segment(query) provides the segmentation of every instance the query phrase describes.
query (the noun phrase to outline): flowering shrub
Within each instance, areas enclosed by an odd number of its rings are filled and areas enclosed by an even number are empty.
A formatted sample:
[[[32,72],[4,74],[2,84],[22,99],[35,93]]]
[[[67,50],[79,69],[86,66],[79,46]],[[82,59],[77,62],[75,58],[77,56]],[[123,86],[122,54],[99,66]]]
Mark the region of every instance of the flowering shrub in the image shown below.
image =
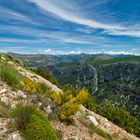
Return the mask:
[[[59,93],[54,93],[54,92],[50,95],[52,99],[57,105],[61,104],[61,98]]]
[[[79,107],[79,105],[73,103],[73,101],[70,101],[61,106],[60,110],[59,111],[59,117],[62,121],[63,120],[69,121],[70,120],[72,115],[74,115],[77,111]]]
[[[23,89],[23,90],[29,93],[37,93],[37,89],[36,86],[37,84],[31,80],[25,77],[24,76],[22,83],[21,81],[21,85]]]
[[[88,97],[88,92],[85,90],[81,90],[77,96],[75,97],[73,97],[69,95],[70,97],[70,101],[67,102],[62,105],[59,110],[58,114],[60,119],[63,120],[69,121],[70,120],[72,115],[73,115],[78,111],[80,104],[83,104]]]

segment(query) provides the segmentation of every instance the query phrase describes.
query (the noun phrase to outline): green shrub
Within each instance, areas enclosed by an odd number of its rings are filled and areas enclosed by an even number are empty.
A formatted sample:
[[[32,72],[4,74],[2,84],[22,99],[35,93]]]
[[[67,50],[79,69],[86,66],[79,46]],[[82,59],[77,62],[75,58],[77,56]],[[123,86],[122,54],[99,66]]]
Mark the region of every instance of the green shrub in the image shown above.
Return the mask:
[[[0,102],[0,117],[9,117],[10,115],[10,107],[6,105],[5,104],[5,103]]]
[[[9,85],[15,87],[19,87],[20,79],[21,75],[19,74],[17,70],[14,69],[14,68],[7,64],[3,63],[1,63],[0,66],[0,79],[5,82]]]
[[[57,140],[57,138],[53,130],[50,125],[48,120],[46,116],[45,116],[39,111],[34,108],[36,107],[26,105],[24,106],[20,105],[22,106],[19,106],[15,109],[12,112],[12,117],[13,117],[15,121],[15,125],[18,130],[20,130],[20,131],[27,140]]]
[[[61,98],[62,102],[61,103],[63,104],[69,101],[73,98],[73,95],[71,93],[65,92],[63,93],[65,94],[61,94]]]
[[[25,129],[22,130],[22,131],[24,135],[27,140],[57,140],[57,138],[53,130],[50,126],[49,123],[43,120],[39,117],[35,115],[32,115],[29,122],[26,126]]]
[[[69,95],[73,95],[71,96],[76,97],[79,93],[79,89],[75,89],[72,87],[68,85],[64,85],[62,88],[66,96]]]
[[[5,54],[6,58],[7,58],[12,61],[14,60],[12,56],[9,54]]]
[[[62,140],[63,136],[63,132],[60,130],[56,129],[55,132],[57,136],[59,139],[60,140]]]
[[[17,64],[22,65],[23,65],[22,61],[19,59],[15,58],[14,60]]]
[[[37,93],[41,94],[45,94],[47,90],[48,92],[49,88],[43,83],[37,83],[36,85]]]
[[[25,128],[25,127],[29,121],[32,115],[34,114],[44,120],[47,121],[47,120],[46,116],[45,118],[43,114],[35,109],[35,107],[27,105],[23,106],[24,105],[20,105],[14,109],[11,114],[14,119],[15,117],[15,121],[17,129],[20,129]]]
[[[48,106],[51,102],[45,95],[37,94],[37,97],[35,98],[36,102],[36,104],[39,102],[41,102],[43,107],[47,108]]]
[[[48,114],[48,118],[51,122],[52,120],[56,121],[60,121],[58,115],[57,114],[53,112],[54,113],[50,113]]]
[[[90,133],[94,134],[95,133],[108,140],[112,140],[112,139],[111,135],[108,134],[99,128],[95,126],[92,124],[90,124],[89,127]]]
[[[86,108],[92,111],[96,112],[96,103],[94,99],[92,99],[94,98],[90,96],[92,95],[88,95],[88,96],[84,103],[83,104]]]

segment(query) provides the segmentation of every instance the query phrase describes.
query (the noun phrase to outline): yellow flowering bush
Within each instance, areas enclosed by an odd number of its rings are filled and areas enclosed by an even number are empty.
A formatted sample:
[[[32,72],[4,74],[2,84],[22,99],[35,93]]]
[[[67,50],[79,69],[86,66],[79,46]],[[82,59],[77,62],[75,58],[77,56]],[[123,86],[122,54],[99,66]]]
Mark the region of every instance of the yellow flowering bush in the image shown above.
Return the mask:
[[[67,121],[71,119],[71,116],[75,114],[77,111],[79,107],[79,105],[73,103],[73,101],[70,101],[66,103],[67,104],[62,105],[59,111],[59,118],[62,120],[67,120]]]
[[[78,104],[83,104],[88,98],[88,92],[86,90],[82,89],[76,97],[75,102]]]
[[[57,93],[54,92],[50,95],[52,99],[57,105],[61,104],[61,98],[59,93]]]
[[[73,115],[78,111],[80,104],[83,104],[88,97],[88,92],[85,90],[81,90],[77,96],[76,97],[70,96],[70,101],[67,102],[62,105],[59,110],[58,114],[60,119],[63,120],[69,121],[70,120],[72,115]]]
[[[22,83],[21,81],[21,85],[23,89],[23,90],[29,93],[33,93],[32,94],[37,92],[36,84],[37,86],[37,84],[31,80],[25,77],[24,76]]]

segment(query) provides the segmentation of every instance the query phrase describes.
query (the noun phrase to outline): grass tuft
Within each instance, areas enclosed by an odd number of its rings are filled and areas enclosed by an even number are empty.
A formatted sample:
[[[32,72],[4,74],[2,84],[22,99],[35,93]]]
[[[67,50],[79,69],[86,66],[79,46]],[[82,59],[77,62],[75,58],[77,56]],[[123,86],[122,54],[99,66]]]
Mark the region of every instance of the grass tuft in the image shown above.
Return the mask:
[[[14,68],[7,64],[3,63],[1,63],[0,66],[0,80],[5,82],[9,85],[13,87],[18,87],[20,82],[21,75],[19,74],[17,70],[14,69]]]

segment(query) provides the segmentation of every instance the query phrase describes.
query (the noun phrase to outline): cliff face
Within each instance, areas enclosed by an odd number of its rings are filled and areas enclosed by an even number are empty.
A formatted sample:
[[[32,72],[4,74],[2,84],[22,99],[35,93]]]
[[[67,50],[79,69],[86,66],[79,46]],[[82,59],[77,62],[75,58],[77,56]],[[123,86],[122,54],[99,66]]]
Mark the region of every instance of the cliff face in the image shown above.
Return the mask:
[[[100,66],[98,73],[99,89],[95,96],[95,97],[100,103],[103,102],[111,102],[112,105],[117,106],[123,107],[130,111],[130,112],[138,118],[140,119],[140,96],[140,63],[130,62],[122,62],[124,63],[109,64]]]
[[[131,82],[135,84],[136,84],[140,83],[140,63],[136,62],[123,62],[121,63],[109,64],[103,65],[100,67],[99,76],[99,83],[105,82],[109,82],[115,80],[123,80],[127,82]]]
[[[76,82],[76,86],[79,88],[83,88],[83,87],[89,90],[91,94],[95,92],[97,90],[98,86],[98,81],[96,69],[91,65],[86,64],[84,65],[85,64],[77,66],[73,71],[72,69],[71,73],[72,75],[76,75],[77,79]]]

